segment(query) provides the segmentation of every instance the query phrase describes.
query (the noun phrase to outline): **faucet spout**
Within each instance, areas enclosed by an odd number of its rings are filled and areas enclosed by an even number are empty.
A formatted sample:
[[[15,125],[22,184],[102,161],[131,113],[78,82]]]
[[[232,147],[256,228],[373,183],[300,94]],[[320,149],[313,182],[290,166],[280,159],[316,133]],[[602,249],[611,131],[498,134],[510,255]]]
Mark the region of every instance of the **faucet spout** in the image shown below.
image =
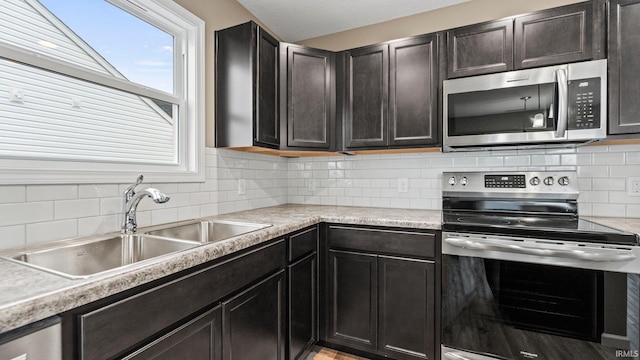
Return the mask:
[[[139,202],[145,197],[149,197],[156,203],[165,203],[169,201],[170,197],[154,188],[148,188],[135,192],[135,188],[141,181],[142,175],[140,175],[137,182],[126,190],[124,193],[124,217],[122,227],[122,232],[126,234],[131,234],[137,230],[136,212]]]
[[[141,199],[146,196],[150,197],[155,203],[165,203],[169,201],[170,197],[156,189],[157,188],[149,188],[138,191],[134,197],[134,198],[139,197],[137,198]]]

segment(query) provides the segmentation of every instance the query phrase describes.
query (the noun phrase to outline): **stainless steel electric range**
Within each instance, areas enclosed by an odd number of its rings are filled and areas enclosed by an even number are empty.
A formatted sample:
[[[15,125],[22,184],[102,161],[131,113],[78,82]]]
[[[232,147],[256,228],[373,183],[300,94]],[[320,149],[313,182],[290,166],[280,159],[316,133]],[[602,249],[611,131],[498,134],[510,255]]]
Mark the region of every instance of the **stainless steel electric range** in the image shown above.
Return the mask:
[[[640,344],[639,316],[640,312],[640,241],[639,236],[580,218],[578,214],[578,179],[575,172],[452,172],[443,174],[442,299],[442,359],[536,359],[540,360],[611,359],[639,356]]]

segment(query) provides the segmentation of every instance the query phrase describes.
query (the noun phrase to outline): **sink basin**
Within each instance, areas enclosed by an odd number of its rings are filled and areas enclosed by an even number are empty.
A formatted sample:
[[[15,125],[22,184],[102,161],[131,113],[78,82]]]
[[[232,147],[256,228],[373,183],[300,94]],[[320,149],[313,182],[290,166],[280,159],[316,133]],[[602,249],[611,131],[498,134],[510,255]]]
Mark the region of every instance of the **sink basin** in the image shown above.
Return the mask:
[[[199,242],[204,243],[215,242],[265,228],[272,225],[216,220],[206,220],[193,223],[175,226],[148,232],[145,234]]]
[[[107,271],[132,266],[148,260],[155,259],[161,256],[202,245],[198,242],[170,239],[140,234],[126,235],[122,234],[110,237],[96,238],[81,242],[65,244],[47,248],[7,255],[3,257],[9,260],[73,279],[86,278],[93,275]]]

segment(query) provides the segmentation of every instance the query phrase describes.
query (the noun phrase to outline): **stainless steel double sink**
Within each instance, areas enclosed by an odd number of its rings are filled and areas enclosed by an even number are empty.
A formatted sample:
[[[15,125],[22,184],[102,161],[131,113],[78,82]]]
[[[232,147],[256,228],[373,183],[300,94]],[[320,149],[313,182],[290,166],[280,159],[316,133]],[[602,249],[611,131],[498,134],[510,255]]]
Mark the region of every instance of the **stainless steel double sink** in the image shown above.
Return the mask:
[[[216,220],[197,220],[189,222],[165,226],[156,226],[139,234],[120,234],[72,240],[20,252],[3,254],[2,258],[14,262],[59,275],[72,279],[80,279],[114,271],[123,271],[152,262],[159,261],[175,253],[205,244],[219,241],[268,227],[272,225]]]

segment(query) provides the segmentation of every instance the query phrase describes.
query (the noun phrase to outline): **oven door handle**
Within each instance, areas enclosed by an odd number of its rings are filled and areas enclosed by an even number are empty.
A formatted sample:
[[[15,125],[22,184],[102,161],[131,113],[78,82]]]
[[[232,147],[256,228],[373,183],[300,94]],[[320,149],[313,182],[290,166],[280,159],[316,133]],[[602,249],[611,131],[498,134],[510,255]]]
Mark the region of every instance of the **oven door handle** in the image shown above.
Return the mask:
[[[466,357],[452,352],[446,352],[442,354],[446,357],[446,358],[456,360],[472,360]]]
[[[447,238],[443,240],[448,244],[456,247],[475,250],[498,251],[529,255],[545,256],[552,257],[574,259],[590,261],[629,261],[636,258],[635,254],[627,250],[605,249],[598,250],[576,249],[569,247],[565,249],[549,249],[526,246],[515,244],[499,244],[482,240],[465,239],[455,238]]]

